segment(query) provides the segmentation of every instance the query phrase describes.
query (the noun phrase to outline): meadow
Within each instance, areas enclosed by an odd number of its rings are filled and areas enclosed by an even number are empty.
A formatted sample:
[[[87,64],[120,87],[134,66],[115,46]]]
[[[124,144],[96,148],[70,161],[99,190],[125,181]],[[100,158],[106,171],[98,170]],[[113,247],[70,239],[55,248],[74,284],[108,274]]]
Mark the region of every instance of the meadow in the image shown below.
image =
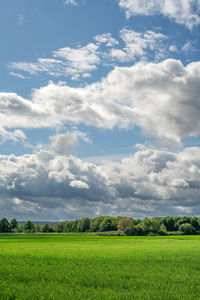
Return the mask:
[[[0,299],[101,299],[188,299],[200,299],[200,236],[161,236],[130,237],[124,236],[116,237],[92,236],[85,234],[0,234]]]

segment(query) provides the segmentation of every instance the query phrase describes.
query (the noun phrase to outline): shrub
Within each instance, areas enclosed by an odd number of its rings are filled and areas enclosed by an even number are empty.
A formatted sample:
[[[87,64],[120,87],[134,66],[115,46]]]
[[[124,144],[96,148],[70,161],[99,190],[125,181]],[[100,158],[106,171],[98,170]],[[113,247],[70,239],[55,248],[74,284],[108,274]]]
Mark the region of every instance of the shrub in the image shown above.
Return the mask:
[[[159,232],[160,235],[168,235],[166,227],[164,224],[161,224]]]
[[[195,229],[191,224],[187,223],[184,223],[179,226],[179,231],[182,232],[182,233],[187,235],[196,234],[196,230]]]

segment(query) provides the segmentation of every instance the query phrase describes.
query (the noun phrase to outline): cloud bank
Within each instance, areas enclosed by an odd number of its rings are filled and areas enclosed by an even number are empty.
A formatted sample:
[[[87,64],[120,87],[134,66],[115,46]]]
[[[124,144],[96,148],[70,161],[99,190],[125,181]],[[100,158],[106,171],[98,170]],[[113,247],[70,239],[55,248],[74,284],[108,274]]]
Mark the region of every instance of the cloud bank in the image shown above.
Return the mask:
[[[181,152],[174,153],[152,149],[141,150],[129,157],[125,158],[120,162],[108,162],[103,165],[97,165],[83,161],[71,155],[56,155],[51,151],[43,150],[33,154],[28,154],[18,157],[14,155],[6,156],[0,156],[0,208],[2,214],[9,212],[10,217],[41,219],[72,219],[76,217],[102,215],[108,214],[113,215],[128,215],[137,217],[161,215],[196,214],[199,208],[200,172],[200,148],[187,148]]]
[[[99,82],[80,88],[73,88],[66,85],[57,85],[51,82],[47,86],[33,90],[32,97],[29,101],[13,93],[0,93],[0,127],[9,129],[19,127],[29,128],[48,127],[55,128],[65,123],[78,124],[84,124],[101,128],[112,129],[116,127],[126,129],[138,125],[146,136],[159,138],[165,146],[176,145],[180,145],[183,138],[200,135],[200,121],[199,117],[200,111],[200,62],[195,62],[184,66],[179,60],[169,59],[159,63],[140,63],[136,64],[131,67],[116,67],[103,79]]]

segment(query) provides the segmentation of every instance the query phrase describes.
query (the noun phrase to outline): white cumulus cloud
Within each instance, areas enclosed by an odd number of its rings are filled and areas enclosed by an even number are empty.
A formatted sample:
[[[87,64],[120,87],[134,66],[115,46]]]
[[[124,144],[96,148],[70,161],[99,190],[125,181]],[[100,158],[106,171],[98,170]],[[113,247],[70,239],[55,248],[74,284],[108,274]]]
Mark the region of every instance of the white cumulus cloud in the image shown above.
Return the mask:
[[[189,63],[186,67],[180,61],[173,59],[169,59],[158,63],[139,63],[129,67],[116,67],[103,79],[99,82],[80,88],[73,88],[66,85],[57,85],[52,82],[47,86],[34,90],[30,100],[25,99],[13,93],[0,93],[0,126],[4,128],[11,128],[22,127],[29,128],[48,127],[55,128],[65,123],[76,124],[82,123],[92,126],[110,129],[117,127],[122,128],[129,128],[135,125],[140,126],[145,135],[161,139],[165,145],[176,144],[180,144],[183,138],[200,135],[200,121],[199,117],[200,109],[200,62]]]
[[[77,1],[75,0],[66,0],[65,3],[67,5],[72,5],[76,6],[77,5]]]
[[[86,216],[93,217],[97,211],[102,215],[129,215],[135,217],[170,215],[183,214],[199,214],[200,210],[199,196],[200,186],[200,148],[189,148],[177,153],[146,148],[137,152],[131,156],[123,158],[120,162],[107,161],[106,164],[96,165],[94,163],[84,162],[72,155],[66,156],[57,155],[53,152],[44,150],[31,154],[20,156],[11,155],[7,156],[0,155],[0,208],[3,216],[9,211],[9,217],[26,218],[37,218],[45,220],[54,219],[71,219]]]
[[[152,15],[158,15],[160,14],[174,21],[179,24],[185,25],[190,29],[200,24],[200,1],[198,0],[154,0],[148,1],[150,0],[119,0],[119,4],[126,12],[126,16],[128,17],[136,15],[143,15],[147,16]]]
[[[167,36],[161,33],[148,30],[144,32],[138,32],[124,28],[119,33],[117,39],[112,36],[111,33],[105,33],[94,37],[95,42],[88,43],[84,46],[78,45],[75,47],[64,47],[54,51],[50,57],[42,58],[38,58],[36,62],[12,62],[7,66],[11,71],[8,73],[12,76],[23,79],[26,78],[25,74],[27,73],[31,76],[38,76],[42,74],[46,74],[50,76],[57,77],[64,76],[69,77],[73,80],[79,80],[91,77],[91,75],[98,67],[107,66],[120,65],[123,63],[128,63],[141,60],[150,61],[159,61],[167,57],[168,57],[168,50],[169,46],[165,46],[169,43]]]

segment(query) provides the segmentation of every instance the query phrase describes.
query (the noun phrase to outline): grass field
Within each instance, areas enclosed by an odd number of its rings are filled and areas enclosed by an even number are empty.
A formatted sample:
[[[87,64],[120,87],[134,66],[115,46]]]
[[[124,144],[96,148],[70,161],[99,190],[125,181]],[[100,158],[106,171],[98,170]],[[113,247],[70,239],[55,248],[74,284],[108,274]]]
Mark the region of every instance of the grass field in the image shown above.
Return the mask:
[[[141,237],[112,237],[90,236],[83,234],[0,234],[0,299],[101,299],[200,299],[200,236]]]

